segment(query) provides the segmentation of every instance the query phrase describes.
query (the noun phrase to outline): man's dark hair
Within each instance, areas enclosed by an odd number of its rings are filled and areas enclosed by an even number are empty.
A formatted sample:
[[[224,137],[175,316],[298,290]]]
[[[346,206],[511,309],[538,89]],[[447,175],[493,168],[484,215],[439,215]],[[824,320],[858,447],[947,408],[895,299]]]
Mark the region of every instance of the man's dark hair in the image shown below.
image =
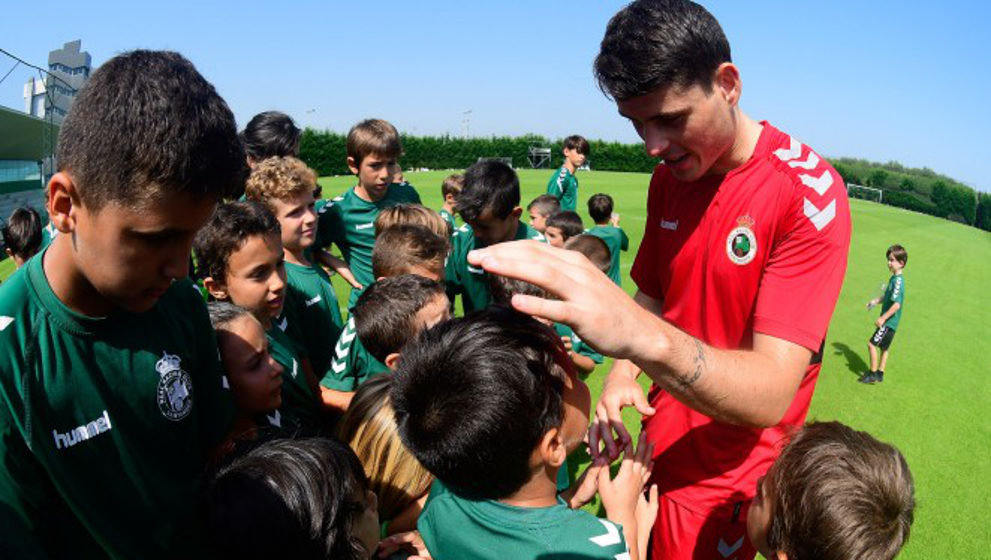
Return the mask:
[[[902,266],[906,266],[908,257],[907,250],[903,246],[896,244],[889,247],[886,252],[886,258],[890,258],[892,255]]]
[[[109,202],[135,209],[153,201],[180,194],[211,197],[231,196],[242,190],[247,171],[244,150],[238,137],[234,117],[226,103],[187,59],[175,52],[135,50],[114,57],[98,68],[80,91],[60,131],[57,153],[59,169],[72,176],[85,206],[97,211]]]
[[[520,193],[519,180],[515,171],[503,162],[492,160],[484,160],[474,164],[465,171],[463,190],[455,196],[457,211],[466,222],[474,221],[487,210],[491,210],[491,215],[498,219],[505,219],[520,203]]]
[[[611,196],[601,193],[591,196],[588,202],[588,212],[593,221],[597,224],[604,224],[608,222],[614,210],[614,202]]]
[[[302,131],[296,126],[292,118],[284,113],[277,111],[267,111],[255,115],[240,134],[247,155],[256,162],[271,157],[298,157],[300,140]]]
[[[611,267],[612,261],[611,253],[607,244],[601,239],[595,236],[588,234],[581,234],[567,239],[564,245],[564,249],[578,252],[586,256],[593,265],[605,274],[608,274]]]
[[[557,228],[561,231],[565,241],[575,236],[579,235],[584,231],[584,227],[580,217],[575,211],[559,211],[547,218],[544,226]]]
[[[723,62],[732,62],[729,43],[718,22],[705,8],[687,0],[636,0],[621,10],[610,20],[594,64],[594,74],[601,90],[613,99],[620,101],[647,94],[657,89],[675,86],[685,88],[698,84],[708,93],[711,89],[715,71]]]
[[[580,154],[589,155],[590,149],[588,141],[582,135],[572,135],[565,138],[563,142],[563,148],[577,151]]]
[[[544,194],[537,197],[527,206],[527,210],[535,209],[542,216],[546,217],[560,211],[560,202],[558,198],[552,195]]]
[[[368,352],[383,364],[389,354],[401,351],[408,341],[415,337],[419,330],[416,321],[416,314],[437,296],[444,294],[444,286],[440,283],[414,274],[405,274],[376,281],[364,291],[358,299],[352,312],[358,337]]]
[[[838,422],[818,422],[806,425],[787,445],[762,484],[769,484],[772,517],[766,541],[773,550],[787,552],[788,558],[838,560],[868,558],[893,559],[908,539],[914,515],[914,483],[906,461],[898,449],[874,439],[869,433],[856,431]]]
[[[230,256],[243,245],[249,237],[257,235],[282,235],[279,222],[264,205],[256,201],[240,201],[220,204],[209,221],[196,235],[193,248],[197,259],[198,271],[201,277],[212,277],[215,281],[222,282],[226,281]]]
[[[37,253],[40,248],[42,240],[42,221],[40,216],[34,208],[25,206],[13,210],[2,228],[2,236],[4,247],[14,255],[25,260]]]
[[[415,224],[397,224],[384,229],[376,238],[372,253],[372,271],[375,278],[391,277],[409,271],[413,266],[432,267],[443,271],[445,260],[450,250],[450,240],[446,237],[441,237],[426,227]]]
[[[359,537],[352,533],[353,522],[366,508],[365,503],[354,501],[368,490],[368,482],[362,466],[354,452],[345,444],[330,438],[307,438],[303,439],[274,439],[252,447],[232,459],[213,476],[206,491],[209,529],[216,557],[227,559],[261,558],[340,559],[368,558],[369,551],[365,551]]]
[[[405,348],[396,373],[391,396],[401,439],[423,465],[439,479],[458,493],[475,499],[501,499],[514,493],[530,479],[529,459],[547,430],[560,426],[564,417],[563,393],[566,371],[558,364],[567,361],[562,342],[553,330],[530,317],[503,306],[492,306],[461,318],[450,320],[424,332]]]

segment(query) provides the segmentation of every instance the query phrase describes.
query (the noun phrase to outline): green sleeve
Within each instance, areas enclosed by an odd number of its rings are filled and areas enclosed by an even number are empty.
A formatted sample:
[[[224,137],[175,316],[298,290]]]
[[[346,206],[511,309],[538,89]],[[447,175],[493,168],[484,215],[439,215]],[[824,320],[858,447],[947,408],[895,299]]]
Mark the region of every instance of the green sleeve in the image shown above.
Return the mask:
[[[352,360],[350,355],[353,342],[356,338],[356,331],[353,318],[349,318],[336,343],[332,360],[320,383],[322,387],[338,391],[351,392],[357,390],[355,379],[351,370]]]
[[[900,304],[904,302],[905,284],[903,276],[899,275],[892,278],[891,302]]]
[[[625,231],[619,228],[619,232],[621,236],[622,241],[621,242],[621,251],[629,251],[629,239]]]

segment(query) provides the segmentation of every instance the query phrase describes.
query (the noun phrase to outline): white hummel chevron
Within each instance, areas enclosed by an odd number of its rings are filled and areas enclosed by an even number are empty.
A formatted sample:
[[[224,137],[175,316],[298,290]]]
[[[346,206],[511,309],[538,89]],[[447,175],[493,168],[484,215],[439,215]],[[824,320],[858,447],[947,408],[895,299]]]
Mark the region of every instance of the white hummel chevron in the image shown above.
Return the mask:
[[[629,552],[623,552],[625,553],[618,554],[614,556],[614,560],[629,560],[631,559],[630,554]]]
[[[222,388],[227,389],[229,390],[230,388],[228,379],[226,375],[222,376]]]
[[[742,547],[743,541],[743,535],[732,545],[728,545],[721,537],[718,543],[717,548],[719,552],[722,557],[727,558],[732,554]]]
[[[811,170],[816,168],[820,164],[820,159],[815,152],[810,151],[806,160],[802,161],[789,161],[788,164],[790,167]]]
[[[617,527],[610,522],[602,519],[597,519],[606,529],[608,533],[588,539],[593,543],[601,547],[609,546],[621,543],[621,536]]]
[[[286,329],[288,325],[288,321],[287,317],[284,317],[281,322],[277,323],[277,326],[280,330],[284,332]]]
[[[298,373],[298,363],[294,357],[293,361],[291,374],[293,378],[296,378]]]
[[[308,307],[320,302],[322,300],[322,296],[321,295],[317,295],[310,299],[305,302],[305,306]]]
[[[790,136],[790,147],[787,149],[782,148],[775,151],[774,153],[780,160],[785,161],[791,160],[797,158],[801,155],[802,144]]]
[[[13,323],[15,319],[9,316],[0,316],[0,331],[5,330],[9,325]]]
[[[467,265],[467,270],[472,273],[475,274],[484,274],[484,270],[479,268],[475,268],[469,265]]]
[[[353,322],[349,321],[348,325],[342,333],[341,337],[340,342],[349,343],[354,339],[356,335],[356,331],[354,327]]]
[[[831,201],[826,207],[821,210],[814,205],[806,198],[804,200],[804,213],[818,230],[822,230],[827,225],[834,219],[836,211],[836,200]]]
[[[335,346],[335,357],[341,358],[347,355],[349,347],[342,347],[341,344],[345,341],[342,339],[337,342]]]
[[[332,368],[335,373],[342,373],[346,368],[346,362],[341,362],[336,359],[332,361]]]
[[[816,191],[821,196],[823,196],[833,183],[833,179],[832,175],[828,170],[824,170],[821,176],[817,178],[807,174],[798,175],[802,182],[802,183]]]
[[[281,427],[281,416],[280,412],[277,408],[272,415],[266,415],[267,418],[270,424],[277,427]]]

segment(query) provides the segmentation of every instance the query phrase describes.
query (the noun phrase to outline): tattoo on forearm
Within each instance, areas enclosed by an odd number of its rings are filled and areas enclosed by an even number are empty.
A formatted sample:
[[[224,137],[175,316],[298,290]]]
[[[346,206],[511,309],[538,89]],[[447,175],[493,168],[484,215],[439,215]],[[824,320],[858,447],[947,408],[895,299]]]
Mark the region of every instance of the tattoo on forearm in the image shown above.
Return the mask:
[[[694,370],[690,376],[686,378],[680,378],[679,381],[684,388],[689,388],[697,382],[701,377],[706,366],[706,357],[704,349],[704,346],[701,341],[697,339],[693,339],[695,346],[695,355],[693,359]]]

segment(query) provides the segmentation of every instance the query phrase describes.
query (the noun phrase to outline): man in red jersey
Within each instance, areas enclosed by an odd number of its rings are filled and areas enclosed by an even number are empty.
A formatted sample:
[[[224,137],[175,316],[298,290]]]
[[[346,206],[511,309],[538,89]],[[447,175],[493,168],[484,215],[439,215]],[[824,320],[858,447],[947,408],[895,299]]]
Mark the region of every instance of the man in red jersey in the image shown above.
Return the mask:
[[[664,161],[654,170],[647,201],[647,225],[632,273],[639,290],[632,300],[579,256],[525,243],[505,244],[476,252],[468,259],[491,272],[534,282],[561,299],[554,301],[516,295],[512,304],[522,311],[568,324],[597,350],[619,358],[607,377],[590,435],[592,452],[614,456],[629,439],[620,415],[621,407],[634,406],[645,416],[644,427],[655,447],[654,481],[661,489],[660,511],[652,535],[652,558],[698,559],[753,558],[756,552],[746,537],[746,515],[758,481],[776,458],[783,435],[804,422],[820,367],[821,350],[845,272],[850,236],[849,206],[842,180],[831,166],[807,146],[765,122],[755,122],[740,110],[741,78],[720,25],[704,8],[685,0],[637,0],[610,20],[595,66],[597,81],[643,138],[647,153]],[[635,380],[641,370],[655,382],[647,399]]]

